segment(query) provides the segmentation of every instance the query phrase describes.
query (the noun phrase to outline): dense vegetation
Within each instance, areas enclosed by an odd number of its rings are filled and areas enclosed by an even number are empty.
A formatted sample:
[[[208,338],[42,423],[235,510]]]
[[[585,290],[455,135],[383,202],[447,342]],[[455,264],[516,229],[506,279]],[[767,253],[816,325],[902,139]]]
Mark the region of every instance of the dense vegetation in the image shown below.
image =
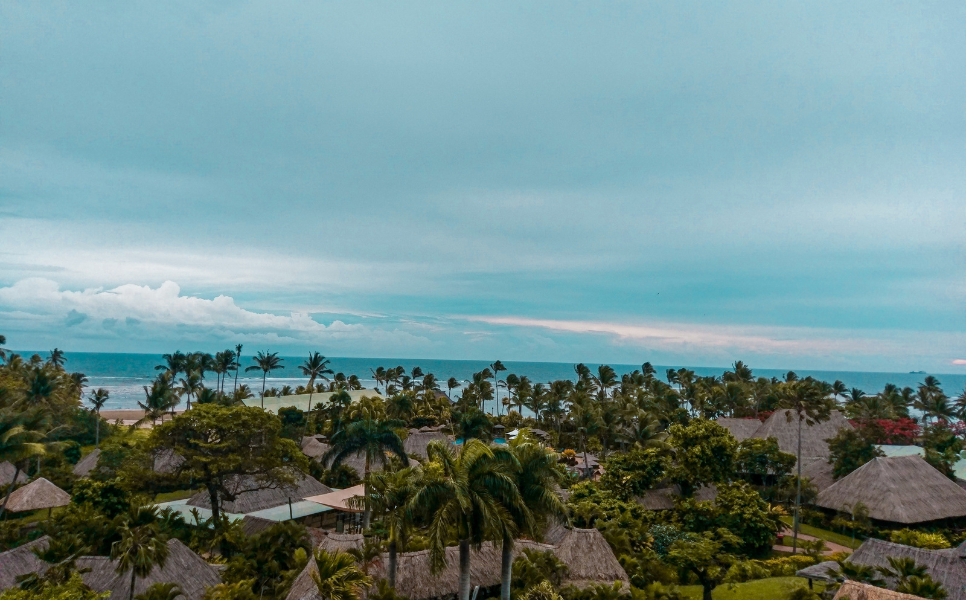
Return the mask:
[[[773,553],[782,521],[811,493],[793,474],[796,457],[780,451],[774,439],[737,441],[713,419],[720,417],[764,418],[777,409],[792,408],[809,420],[824,420],[834,408],[842,410],[857,426],[831,441],[835,474],[842,477],[876,455],[875,443],[920,443],[929,460],[948,475],[963,448],[962,419],[966,394],[951,400],[931,376],[916,390],[888,387],[873,395],[789,373],[782,379],[758,378],[740,361],[719,377],[699,377],[687,369],[669,370],[660,378],[651,365],[620,376],[610,367],[575,366],[575,378],[542,384],[509,372],[498,360],[465,383],[399,367],[373,369],[378,393],[354,402],[348,391],[362,389],[358,377],[332,373],[324,356],[313,352],[300,367],[306,385],[278,390],[266,388],[267,376],[282,365],[278,355],[259,351],[246,368],[239,347],[214,354],[166,354],[153,383],[145,387],[143,429],[108,423],[99,414],[108,396],[105,390],[85,390],[85,375],[67,371],[62,351],[26,358],[0,350],[0,458],[31,478],[40,474],[72,494],[72,503],[45,520],[7,512],[0,523],[0,550],[13,547],[47,533],[52,541],[41,558],[56,567],[22,584],[44,597],[94,597],[77,578],[75,562],[82,555],[113,556],[131,575],[131,585],[166,560],[165,539],[177,538],[210,561],[224,563],[223,584],[209,591],[209,598],[282,598],[308,561],[316,561],[319,591],[326,597],[351,599],[368,587],[370,597],[394,599],[396,553],[429,548],[435,569],[443,566],[446,546],[459,546],[461,600],[468,599],[470,549],[494,540],[504,551],[502,586],[485,592],[518,598],[565,597],[569,600],[601,600],[631,593],[637,599],[677,598],[686,585],[700,585],[705,599],[720,584],[789,575],[818,560],[819,547],[803,542],[804,555],[784,556]],[[314,552],[304,527],[289,521],[248,537],[219,510],[240,491],[227,483],[246,475],[266,486],[290,483],[302,471],[338,488],[364,481],[367,548],[355,556]],[[515,538],[538,539],[552,521],[600,530],[632,580],[630,591],[603,585],[581,590],[563,585],[566,570],[553,555],[528,551],[510,561]],[[839,516],[805,511],[807,522],[860,535],[896,536],[920,545],[959,541],[957,530],[878,532],[859,515]],[[283,408],[277,416],[242,402],[255,395],[237,380],[241,369],[262,374],[261,397],[311,393],[310,409]],[[213,517],[187,522],[181,515],[154,507],[156,497],[202,490],[209,496]],[[462,442],[455,454],[446,443],[432,442],[425,461],[406,456],[402,444],[409,428],[438,425]],[[310,460],[298,450],[304,435],[326,435],[332,448],[321,462]],[[95,445],[102,450],[98,466],[89,479],[75,479],[70,468]],[[670,490],[674,506],[649,511],[636,500],[656,490]],[[380,550],[389,553],[385,581],[372,581],[366,565]],[[158,473],[154,462],[164,455],[178,455],[178,467]],[[365,469],[359,473],[340,463],[357,452],[365,456]],[[489,443],[514,427],[527,430],[508,444]],[[603,465],[603,477],[593,477],[593,453]],[[176,590],[155,589],[153,597],[172,597]],[[712,500],[700,500],[710,485],[717,491]],[[482,410],[497,399],[497,416]],[[4,505],[14,487],[3,490]]]

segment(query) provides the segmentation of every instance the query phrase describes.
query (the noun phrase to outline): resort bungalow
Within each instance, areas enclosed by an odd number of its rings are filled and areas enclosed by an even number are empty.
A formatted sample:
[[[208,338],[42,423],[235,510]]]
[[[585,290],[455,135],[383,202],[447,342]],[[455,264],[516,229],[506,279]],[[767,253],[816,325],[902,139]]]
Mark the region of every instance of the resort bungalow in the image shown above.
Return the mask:
[[[751,438],[764,439],[771,437],[775,438],[781,451],[797,456],[799,434],[798,421],[793,410],[777,410],[762,423],[755,419],[718,418],[716,422],[729,430],[738,441]],[[810,425],[806,422],[802,422],[801,437],[803,468],[807,459],[829,459],[830,451],[826,440],[837,435],[843,429],[851,429],[853,425],[838,411],[832,411],[828,420]]]
[[[313,408],[320,404],[325,405],[329,404],[331,396],[340,392],[325,391],[311,394],[302,394],[272,397],[268,396],[263,399],[258,396],[244,400],[245,405],[249,406],[260,407],[264,404],[265,410],[277,415],[280,408],[294,407],[304,411],[309,410],[309,402]],[[362,397],[383,398],[381,394],[374,390],[362,389],[364,390],[346,390],[354,404]]]
[[[146,578],[137,578],[135,585],[135,595],[142,594],[154,583],[173,583],[179,587],[184,600],[200,600],[208,587],[222,583],[218,569],[205,561],[177,539],[171,539],[167,543],[169,553],[163,568],[155,566]],[[104,556],[84,556],[77,559],[77,567],[85,584],[97,593],[111,592],[111,598],[127,598],[130,592],[131,570],[118,574],[116,561]],[[0,554],[0,591],[18,586],[17,578],[33,573],[42,574],[49,566],[34,554],[34,549],[45,549],[49,539],[45,536],[37,540]]]
[[[294,520],[307,526],[316,527],[334,526],[336,520],[332,508],[306,499],[311,496],[329,493],[332,489],[310,476],[299,473],[295,484],[269,488],[257,489],[259,484],[249,476],[235,479],[232,485],[237,491],[233,500],[223,502],[221,510],[231,520],[242,520],[247,516],[266,521],[279,522]],[[194,522],[193,511],[197,511],[204,520],[212,517],[209,494],[203,490],[186,500],[178,500],[159,504],[160,508],[170,508],[181,513],[190,524]]]
[[[834,596],[833,600],[921,600],[921,597],[876,587],[871,585],[850,581],[846,581]]]
[[[966,516],[966,491],[945,476],[920,457],[916,455],[890,458],[883,457],[875,458],[820,492],[815,501],[816,506],[849,514],[859,502],[866,507],[870,518],[882,522],[909,525],[962,517]]]
[[[966,600],[966,562],[963,557],[964,553],[964,546],[940,550],[923,549],[889,542],[877,539],[868,539],[846,560],[851,563],[876,568],[890,568],[889,559],[911,558],[916,564],[924,566],[928,575],[943,586],[948,595],[948,600]],[[797,576],[815,580],[830,582],[833,578],[829,571],[838,570],[838,564],[833,561],[826,561],[798,571]],[[886,582],[891,588],[896,588],[896,581],[887,578]]]
[[[570,569],[563,586],[572,585],[582,588],[595,584],[606,584],[620,582],[626,590],[629,585],[629,578],[600,532],[595,529],[566,529],[558,527],[547,535],[547,543],[539,543],[528,540],[516,540],[513,553],[518,556],[526,549],[552,552]],[[430,569],[430,550],[400,553],[397,558],[396,592],[413,600],[423,600],[456,596],[458,592],[459,578],[459,547],[447,547],[446,552],[446,568],[434,575]],[[471,586],[496,590],[500,584],[501,550],[499,545],[487,541],[479,550],[471,550]],[[311,561],[294,582],[287,600],[317,600],[317,590],[312,579],[315,563]],[[328,551],[343,550],[362,546],[362,535],[329,534],[319,547]],[[371,574],[376,579],[386,577],[385,568],[389,558],[384,554]]]

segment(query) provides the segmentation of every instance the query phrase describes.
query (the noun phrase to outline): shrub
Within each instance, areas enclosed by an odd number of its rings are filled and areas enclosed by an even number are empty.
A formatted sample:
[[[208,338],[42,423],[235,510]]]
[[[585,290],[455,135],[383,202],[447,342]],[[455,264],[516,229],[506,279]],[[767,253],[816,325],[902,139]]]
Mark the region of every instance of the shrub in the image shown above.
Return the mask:
[[[914,547],[928,549],[944,549],[952,547],[949,542],[941,533],[934,533],[922,532],[906,528],[890,532],[889,537],[891,542]]]

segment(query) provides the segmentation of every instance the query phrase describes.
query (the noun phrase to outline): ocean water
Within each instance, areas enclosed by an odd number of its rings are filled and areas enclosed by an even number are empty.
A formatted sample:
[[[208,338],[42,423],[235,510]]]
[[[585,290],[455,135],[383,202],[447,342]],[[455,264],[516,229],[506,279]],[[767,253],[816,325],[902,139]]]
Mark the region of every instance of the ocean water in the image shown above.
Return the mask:
[[[155,367],[164,363],[159,354],[67,353],[65,366],[69,372],[83,372],[89,379],[86,389],[106,388],[111,394],[105,409],[138,408],[137,401],[144,399],[144,386],[149,384],[158,372]],[[370,372],[380,366],[388,368],[402,365],[408,372],[415,366],[421,367],[424,373],[433,373],[444,383],[451,376],[463,381],[490,364],[486,361],[330,357],[332,371],[359,376],[364,387],[371,389],[376,385]],[[809,376],[831,382],[842,380],[848,388],[857,387],[868,393],[877,393],[888,383],[916,387],[928,373],[897,373],[794,370],[800,377]],[[572,363],[504,362],[508,370],[500,374],[501,378],[510,373],[527,376],[534,382],[547,382],[559,379],[576,379]],[[267,388],[303,385],[307,380],[297,369],[304,360],[304,356],[283,357],[283,369],[275,371],[266,380]],[[938,378],[949,396],[960,395],[966,386],[966,374],[946,374],[930,373]],[[661,377],[667,369],[686,366],[700,376],[719,375],[729,367],[698,367],[683,365],[654,365]],[[237,382],[247,384],[257,396],[262,386],[261,372],[245,373],[243,369]],[[787,370],[754,369],[754,376],[783,377]],[[641,368],[641,364],[633,365],[611,364],[619,375]],[[211,373],[205,375],[205,385],[214,386],[215,375]],[[242,354],[243,367],[253,364],[251,355]],[[25,357],[36,353],[46,357],[48,352],[15,351]],[[233,374],[226,383],[226,389],[231,389]],[[586,363],[593,371],[599,364]]]

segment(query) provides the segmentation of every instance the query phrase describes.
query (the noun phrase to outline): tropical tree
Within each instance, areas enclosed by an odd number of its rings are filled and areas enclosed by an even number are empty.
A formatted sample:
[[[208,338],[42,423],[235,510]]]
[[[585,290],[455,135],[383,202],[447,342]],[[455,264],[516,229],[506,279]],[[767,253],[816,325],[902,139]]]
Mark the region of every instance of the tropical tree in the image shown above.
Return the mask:
[[[88,399],[89,402],[92,406],[92,412],[94,412],[96,416],[96,429],[95,446],[99,448],[99,433],[101,417],[100,416],[100,411],[109,399],[109,392],[103,388],[99,388],[92,392]]]
[[[515,439],[510,441],[509,449],[516,463],[512,472],[521,502],[515,502],[515,497],[502,499],[504,507],[514,520],[514,530],[539,538],[540,526],[553,517],[564,523],[568,521],[566,508],[557,492],[562,482],[567,479],[566,471],[559,461],[556,453],[548,450],[531,438],[526,429]],[[501,600],[510,600],[513,559],[513,537],[510,529],[504,529],[501,562]]]
[[[165,371],[173,378],[175,377],[184,370],[187,360],[187,356],[179,350],[174,353],[162,355],[162,359],[165,363],[154,368],[159,371]]]
[[[242,354],[243,346],[242,344],[237,344],[235,348],[234,363],[233,367],[235,372],[233,391],[237,390],[238,384],[238,375],[241,365],[241,358]]]
[[[492,372],[492,376],[494,379],[495,401],[497,416],[500,416],[499,403],[499,395],[498,390],[500,381],[499,376],[499,372],[507,370],[500,360],[497,360],[489,366]]]
[[[370,495],[362,501],[364,509],[367,502],[369,510],[382,517],[384,527],[387,533],[387,552],[388,556],[387,575],[389,588],[395,588],[398,549],[406,544],[413,526],[413,521],[409,503],[421,477],[421,471],[417,466],[393,471],[384,471],[374,474],[370,480]]]
[[[524,512],[525,508],[514,478],[517,462],[509,450],[490,447],[479,440],[471,439],[464,442],[455,457],[447,444],[437,440],[430,443],[427,449],[428,461],[423,470],[423,478],[410,501],[410,509],[425,521],[430,545],[432,571],[437,572],[445,566],[445,548],[450,535],[455,532],[459,542],[459,600],[469,600],[470,588],[470,546],[479,547],[487,537],[503,538],[516,532],[514,520],[508,511],[508,507]]]
[[[141,594],[135,596],[135,600],[176,600],[184,597],[180,588],[176,583],[155,583],[149,587]]]
[[[363,478],[367,503],[371,503],[370,488],[371,465],[378,460],[384,467],[387,463],[387,451],[395,454],[404,466],[408,466],[408,458],[403,447],[403,442],[395,430],[405,424],[400,421],[380,419],[371,409],[365,412],[360,419],[354,421],[331,437],[332,446],[322,458],[322,463],[334,469],[349,457],[361,452],[365,458]],[[371,517],[371,509],[366,508],[364,515],[363,528],[368,529]]]
[[[354,558],[351,554],[340,552],[330,553],[321,549],[315,553],[314,557],[318,571],[311,574],[316,584],[319,596],[328,600],[357,600],[363,590],[372,584],[372,579],[363,573],[358,567]]]
[[[130,570],[130,588],[129,599],[133,600],[136,581],[137,577],[146,578],[155,566],[163,568],[168,556],[168,548],[164,538],[153,524],[130,527],[128,523],[123,523],[119,530],[120,539],[111,546],[111,559],[117,561],[116,570],[119,576]]]
[[[193,370],[186,373],[180,380],[177,390],[178,394],[187,398],[187,409],[190,410],[191,406],[191,398],[199,392],[202,388],[202,379],[199,371]]]
[[[278,353],[270,353],[259,351],[254,359],[255,364],[246,368],[245,372],[262,370],[263,374],[263,382],[261,396],[261,407],[264,409],[265,388],[267,376],[271,371],[282,369],[283,367],[281,358],[279,358]]]
[[[450,399],[452,399],[452,390],[460,387],[460,382],[454,377],[450,377],[447,381],[447,394]]]
[[[14,474],[5,492],[3,501],[0,505],[0,517],[2,517],[11,494],[22,471],[31,458],[39,459],[49,453],[62,449],[65,443],[50,440],[51,436],[58,429],[49,429],[48,418],[43,409],[39,407],[22,410],[12,407],[0,410],[0,462],[8,461],[14,465]]]
[[[177,394],[171,385],[171,376],[166,372],[159,375],[152,383],[151,387],[143,386],[145,397],[145,402],[138,401],[138,405],[144,412],[144,416],[136,422],[133,427],[138,427],[150,420],[154,424],[167,412],[174,409],[178,402]]]
[[[334,374],[328,365],[331,362],[318,352],[310,352],[308,358],[299,368],[303,375],[309,378],[306,388],[309,392],[309,400],[307,412],[311,412],[312,398],[316,379],[319,378],[329,381],[328,375]]]

